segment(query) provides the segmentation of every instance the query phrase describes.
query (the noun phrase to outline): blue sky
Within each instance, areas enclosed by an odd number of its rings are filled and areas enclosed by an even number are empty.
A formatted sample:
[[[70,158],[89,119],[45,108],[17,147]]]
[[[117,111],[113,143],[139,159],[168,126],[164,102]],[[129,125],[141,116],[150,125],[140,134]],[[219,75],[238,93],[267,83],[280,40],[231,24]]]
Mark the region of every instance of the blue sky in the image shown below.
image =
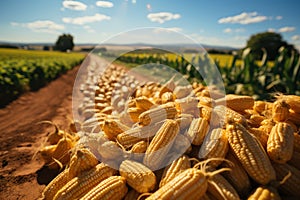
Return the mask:
[[[69,33],[73,35],[76,43],[100,43],[117,34],[137,28],[150,27],[159,27],[168,28],[163,31],[156,31],[157,36],[166,43],[178,43],[181,42],[169,36],[167,32],[173,30],[192,38],[202,44],[225,46],[241,47],[245,46],[247,39],[253,34],[266,31],[271,31],[280,33],[283,37],[283,39],[294,45],[300,49],[300,20],[299,3],[295,0],[226,0],[228,1],[216,0],[112,0],[108,1],[86,0],[71,1],[69,0],[2,0],[0,3],[0,25],[1,29],[0,36],[0,41],[21,42],[55,42],[58,36],[63,33]],[[139,42],[155,42],[158,38],[150,37],[145,34],[143,37],[132,37],[124,38],[124,43]]]

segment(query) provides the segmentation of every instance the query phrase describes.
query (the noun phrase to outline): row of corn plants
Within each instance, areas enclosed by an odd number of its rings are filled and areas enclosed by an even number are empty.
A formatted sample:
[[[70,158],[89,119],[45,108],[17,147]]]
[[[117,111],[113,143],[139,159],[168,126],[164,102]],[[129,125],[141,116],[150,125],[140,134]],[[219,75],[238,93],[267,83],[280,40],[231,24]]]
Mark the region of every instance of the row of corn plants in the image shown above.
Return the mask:
[[[51,81],[55,79],[73,67],[81,63],[84,58],[83,54],[51,52],[20,50],[4,49],[0,49],[0,89],[1,87],[0,96],[0,107],[3,107],[15,99],[23,93],[27,91],[35,91],[44,86]]]
[[[261,61],[255,60],[250,48],[245,49],[241,58],[234,54],[232,62],[226,64],[221,66],[217,59],[213,60],[208,54],[203,54],[194,56],[188,61],[184,55],[176,55],[175,59],[165,55],[166,54],[144,55],[140,56],[137,54],[125,54],[117,58],[117,60],[123,63],[138,65],[153,63],[170,66],[187,77],[189,81],[197,81],[207,85],[223,83],[225,87],[226,93],[243,94],[252,96],[256,99],[270,99],[274,93],[279,92],[287,94],[293,94],[300,95],[300,64],[299,53],[294,51],[290,56],[287,50],[283,47],[279,49],[279,53],[277,57],[274,61],[270,62],[266,51],[265,50]],[[218,80],[216,74],[221,73],[222,80]]]

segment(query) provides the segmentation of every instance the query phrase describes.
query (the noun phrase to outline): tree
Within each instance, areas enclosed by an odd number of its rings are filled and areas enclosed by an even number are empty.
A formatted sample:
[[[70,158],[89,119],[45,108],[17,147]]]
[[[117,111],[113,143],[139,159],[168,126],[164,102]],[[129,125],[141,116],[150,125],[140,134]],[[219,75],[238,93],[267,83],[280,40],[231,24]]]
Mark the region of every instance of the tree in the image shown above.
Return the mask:
[[[270,60],[274,60],[278,54],[278,51],[281,46],[289,47],[288,48],[290,51],[295,48],[291,45],[290,45],[285,41],[283,41],[282,37],[280,34],[273,32],[262,32],[264,33],[259,33],[251,36],[249,40],[247,42],[246,48],[250,47],[255,59],[261,59],[263,54],[262,48],[263,49],[264,48],[267,52],[269,61]]]
[[[73,36],[69,34],[62,34],[64,35],[60,35],[57,40],[55,44],[55,45],[54,49],[57,50],[66,52],[68,50],[73,50],[74,46],[73,40]]]

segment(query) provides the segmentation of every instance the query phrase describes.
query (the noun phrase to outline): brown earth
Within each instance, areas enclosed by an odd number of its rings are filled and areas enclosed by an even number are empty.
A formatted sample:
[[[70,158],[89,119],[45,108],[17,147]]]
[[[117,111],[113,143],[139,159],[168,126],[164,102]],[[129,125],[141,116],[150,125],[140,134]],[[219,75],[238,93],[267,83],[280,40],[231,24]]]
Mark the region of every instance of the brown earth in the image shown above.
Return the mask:
[[[36,154],[43,144],[45,144],[45,137],[49,132],[53,131],[53,127],[45,124],[36,124],[46,119],[52,121],[58,125],[60,129],[68,129],[68,119],[72,119],[72,93],[74,81],[76,77],[79,66],[77,66],[48,85],[36,92],[30,92],[23,95],[5,108],[0,110],[0,164],[0,199],[14,200],[19,199],[29,199],[31,200],[39,198],[44,187],[52,178],[56,176],[58,172],[48,170],[47,167],[43,167],[44,163],[42,159]]]

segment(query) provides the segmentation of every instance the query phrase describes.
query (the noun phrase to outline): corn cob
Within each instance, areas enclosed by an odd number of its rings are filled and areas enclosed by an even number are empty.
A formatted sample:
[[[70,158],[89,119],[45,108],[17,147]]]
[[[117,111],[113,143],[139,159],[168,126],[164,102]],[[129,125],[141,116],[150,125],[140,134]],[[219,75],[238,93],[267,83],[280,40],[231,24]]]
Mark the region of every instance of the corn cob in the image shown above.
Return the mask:
[[[201,105],[202,106],[198,106],[199,110],[199,115],[200,117],[205,119],[209,122],[210,126],[215,127],[220,123],[216,120],[211,120],[212,115],[216,116],[216,114],[213,114],[213,109],[207,106]]]
[[[156,107],[155,103],[154,103],[147,98],[143,96],[141,97],[139,97],[135,99],[136,105],[136,107],[142,109],[144,111],[148,110],[154,107]]]
[[[168,92],[172,92],[175,88],[175,84],[174,82],[175,76],[174,76],[163,85],[162,86],[159,91],[159,96],[161,97],[164,93]]]
[[[278,99],[283,99],[291,108],[293,110],[298,113],[300,113],[300,97],[295,95],[283,95],[278,97],[280,98]]]
[[[77,199],[81,197],[105,179],[115,174],[116,174],[117,171],[113,169],[102,163],[101,163],[96,166],[97,167],[90,169],[92,170],[87,171],[72,179],[58,191],[54,198],[55,200],[59,200],[59,199],[63,200],[72,199]]]
[[[252,114],[247,121],[247,122],[251,127],[255,127],[258,128],[261,124],[261,123],[265,118],[266,117],[259,115],[261,114]]]
[[[253,110],[254,110],[260,114],[265,116],[267,117],[271,114],[270,112],[272,109],[272,105],[273,107],[272,103],[264,101],[255,101],[254,103]]]
[[[231,94],[227,94],[225,97],[220,99],[216,100],[216,104],[219,105],[225,105],[233,110],[237,112],[243,111],[247,109],[252,109],[254,105],[254,100],[253,98],[249,96],[237,95]]]
[[[141,126],[134,127],[122,133],[117,136],[117,140],[120,144],[126,148],[130,148],[131,147],[138,142],[143,141],[143,140],[146,141],[150,140],[162,125],[162,122],[160,122],[155,124],[143,127]]]
[[[57,145],[47,145],[49,146],[44,146],[43,148],[39,150],[39,152],[46,164],[48,164],[52,162],[53,161],[52,157],[53,159],[53,153],[57,147]]]
[[[144,141],[141,141],[136,143],[132,146],[131,151],[133,153],[145,153],[147,149],[148,145],[148,143]]]
[[[267,144],[269,136],[269,133],[266,133],[266,132],[263,126],[258,127],[260,128],[248,128],[247,130],[256,137],[264,148],[265,149],[267,148]]]
[[[185,136],[181,134],[178,134],[176,138],[175,139],[173,146],[171,150],[173,152],[175,152],[180,155],[185,153],[188,154],[192,149],[191,143],[189,139]]]
[[[219,174],[215,174],[214,176],[209,179],[208,184],[208,192],[209,192],[218,200],[228,199],[233,200],[239,200],[240,198],[238,194],[234,188],[223,176]]]
[[[272,112],[272,119],[277,122],[282,122],[286,121],[289,117],[289,110],[290,106],[283,100],[277,100],[273,103]],[[300,101],[299,102],[300,104]]]
[[[241,197],[244,197],[248,195],[251,189],[251,185],[250,180],[245,170],[239,161],[235,157],[231,151],[230,150],[225,158],[233,164],[233,166],[231,165],[227,162],[223,162],[220,167],[229,168],[232,170],[223,172],[223,175],[226,179],[236,190]]]
[[[127,109],[127,112],[133,122],[135,123],[139,121],[139,117],[141,114],[142,113],[145,111],[140,108],[135,107],[131,107]]]
[[[292,157],[287,163],[296,168],[299,170],[300,170],[300,152],[294,150],[293,153]]]
[[[252,178],[258,183],[262,184],[266,184],[271,181],[276,179],[275,172],[267,155],[259,141],[251,134],[240,124],[234,122],[227,125],[226,128],[226,132],[229,143],[234,153],[242,164],[249,175]]]
[[[176,121],[168,119],[167,119],[162,126],[158,131],[152,140],[146,151],[145,156],[143,161],[146,166],[153,170],[158,169],[162,165],[164,161],[166,156],[171,148],[177,135],[179,131],[179,127]]]
[[[284,163],[291,159],[293,153],[294,135],[292,127],[288,124],[283,122],[279,122],[273,127],[268,139],[267,146],[267,152],[271,160],[275,162],[282,163]]]
[[[98,160],[88,149],[84,148],[78,148],[80,149],[76,149],[75,153],[72,156],[70,161],[69,170],[69,176],[72,178],[76,177],[84,171],[89,170],[97,165],[99,161]]]
[[[181,112],[179,113],[189,113],[189,111],[197,109],[197,106],[199,102],[199,99],[196,97],[187,97],[180,99],[176,99],[175,102],[177,110]]]
[[[69,169],[65,169],[65,170],[55,177],[44,189],[42,193],[42,199],[45,200],[52,200],[53,198],[60,189],[72,179],[69,175]]]
[[[294,133],[294,150],[300,152],[300,134],[299,134],[295,132]]]
[[[256,189],[253,194],[251,194],[248,198],[248,200],[281,200],[281,199],[278,192],[274,187],[268,186],[261,186],[257,188]]]
[[[189,128],[187,132],[186,131],[186,136],[191,140],[193,145],[198,145],[202,144],[203,141],[206,135],[209,130],[210,127],[208,121],[203,118],[197,118],[193,119]]]
[[[122,200],[125,196],[128,190],[128,189],[126,185],[126,179],[120,176],[112,176],[108,178],[99,183],[98,185],[93,188],[80,199],[82,200]]]
[[[60,162],[64,166],[69,163],[70,159],[71,151],[70,151],[74,146],[74,142],[72,141],[68,138],[62,138],[58,143],[54,151],[53,152],[52,157]],[[53,163],[48,165],[50,166],[48,167],[53,168],[57,168],[57,163]]]
[[[148,168],[142,164],[141,163],[130,160],[124,160],[121,164],[119,169],[120,175],[126,179],[129,186],[130,186],[135,190],[140,193],[143,193],[151,191],[154,189],[156,182],[156,178],[154,173]]]
[[[193,115],[189,114],[182,113],[184,114],[180,114],[178,117],[178,118],[175,119],[179,125],[180,127],[180,131],[182,131],[188,128],[190,125],[193,119]]]
[[[170,102],[174,102],[175,98],[175,95],[171,92],[166,92],[161,96],[162,104],[164,104]]]
[[[295,125],[300,126],[300,112],[295,112],[295,111],[290,109],[289,112],[289,120],[295,124]]]
[[[189,199],[200,199],[205,193],[207,189],[207,179],[204,173],[199,170],[194,168],[191,168],[184,171],[178,175],[173,179],[162,187],[156,191],[150,196],[145,200],[154,200],[161,199],[159,200],[176,199],[180,200]]]
[[[213,115],[210,120],[215,122],[209,122],[213,124],[218,124],[219,127],[224,127],[227,122],[228,124],[228,121],[233,121],[237,123],[241,124],[246,127],[247,126],[247,122],[245,117],[242,115],[233,110],[222,105],[217,105],[213,110]]]
[[[173,179],[179,174],[185,170],[189,168],[191,168],[191,164],[188,157],[184,155],[175,160],[169,165],[165,168],[163,173],[162,178],[159,184],[159,187],[161,187],[165,185],[165,184],[169,182]]]
[[[299,197],[300,195],[300,170],[299,170],[294,167],[290,165],[285,163],[286,164],[273,163],[274,168],[276,172],[277,180],[281,180],[290,173],[291,173],[291,176],[283,183],[279,186],[279,191],[285,194],[286,195],[297,197]]]
[[[159,122],[166,119],[173,119],[176,117],[177,113],[177,111],[173,102],[169,102],[169,103],[164,104],[152,109],[148,110],[144,112],[140,115],[138,120],[141,125],[145,126]]]
[[[174,90],[174,93],[177,99],[180,99],[188,96],[189,95],[193,92],[191,85],[185,86],[177,85]]]
[[[206,106],[211,107],[211,108],[215,106],[215,104],[216,104],[214,99],[207,97],[205,97],[201,96],[203,97],[198,97],[199,101],[198,106],[203,106],[201,105]]]
[[[117,135],[130,129],[129,127],[123,124],[118,120],[112,119],[106,119],[102,128],[104,132],[108,138],[108,139],[113,140],[117,137]]]
[[[223,129],[219,128],[211,130],[207,135],[206,135],[203,143],[201,146],[198,157],[201,159],[218,158],[224,158],[226,155],[228,151],[228,140],[226,136],[226,131]],[[209,166],[214,167],[216,167],[223,161],[219,160],[221,161],[216,160],[209,163]]]

